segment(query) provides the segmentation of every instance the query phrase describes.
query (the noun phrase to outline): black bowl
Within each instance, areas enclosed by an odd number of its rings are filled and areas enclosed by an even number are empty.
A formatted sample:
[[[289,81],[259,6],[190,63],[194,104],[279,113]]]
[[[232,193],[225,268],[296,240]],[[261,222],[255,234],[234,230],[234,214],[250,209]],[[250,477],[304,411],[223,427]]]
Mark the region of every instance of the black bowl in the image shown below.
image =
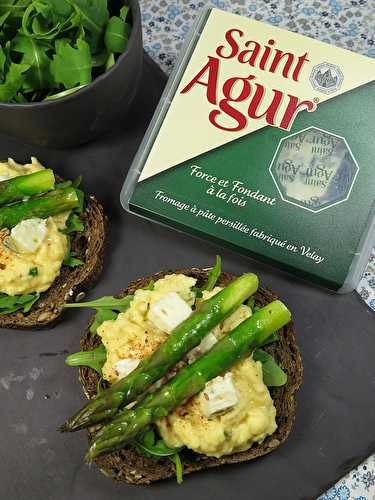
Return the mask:
[[[0,133],[18,138],[25,142],[41,146],[60,148],[77,145],[92,140],[107,130],[122,116],[127,112],[134,98],[138,88],[141,75],[143,54],[141,16],[138,0],[128,0],[131,9],[132,29],[125,52],[121,54],[116,63],[106,72],[99,76],[90,84],[78,91],[63,98],[49,101],[21,104],[0,103]]]

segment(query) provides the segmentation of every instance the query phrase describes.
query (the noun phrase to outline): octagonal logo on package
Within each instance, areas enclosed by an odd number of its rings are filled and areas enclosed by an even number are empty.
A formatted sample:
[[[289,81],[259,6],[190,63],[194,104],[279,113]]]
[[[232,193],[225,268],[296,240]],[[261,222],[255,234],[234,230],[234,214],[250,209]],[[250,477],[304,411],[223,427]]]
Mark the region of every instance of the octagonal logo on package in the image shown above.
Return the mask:
[[[325,94],[330,94],[339,90],[344,80],[344,76],[339,66],[329,63],[325,62],[319,64],[314,67],[311,74],[310,79],[311,84],[314,89]]]
[[[310,127],[282,139],[279,144],[277,150],[270,166],[270,172],[283,201],[287,202],[304,209],[316,213],[334,206],[339,203],[346,201],[349,197],[359,169],[358,165],[345,138],[314,127]]]

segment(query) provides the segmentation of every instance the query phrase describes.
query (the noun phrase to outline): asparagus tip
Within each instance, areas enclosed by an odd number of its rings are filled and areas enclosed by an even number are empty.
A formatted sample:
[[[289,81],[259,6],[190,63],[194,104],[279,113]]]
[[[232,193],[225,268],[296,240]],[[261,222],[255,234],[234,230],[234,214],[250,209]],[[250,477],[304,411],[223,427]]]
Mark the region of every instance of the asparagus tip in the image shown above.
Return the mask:
[[[69,432],[71,430],[69,425],[68,422],[63,423],[61,426],[58,427],[58,431],[62,433],[67,432]]]

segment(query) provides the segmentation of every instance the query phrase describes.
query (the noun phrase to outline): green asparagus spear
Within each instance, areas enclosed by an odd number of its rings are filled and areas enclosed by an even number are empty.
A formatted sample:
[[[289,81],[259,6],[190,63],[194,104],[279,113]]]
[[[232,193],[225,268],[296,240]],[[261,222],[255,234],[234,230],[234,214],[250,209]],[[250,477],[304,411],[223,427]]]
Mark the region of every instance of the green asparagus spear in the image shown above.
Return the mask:
[[[31,199],[27,201],[0,208],[0,228],[11,228],[15,226],[23,220],[33,218],[45,218],[77,207],[79,203],[75,189],[71,187],[70,188],[55,190],[36,198]]]
[[[230,315],[243,302],[258,289],[258,279],[256,275],[249,273],[238,278],[217,294],[202,303],[199,309],[177,327],[151,356],[143,360],[135,370],[93,399],[82,409],[68,420],[59,430],[64,431],[74,431],[100,422],[114,416],[119,409],[134,401],[138,395],[142,394],[156,381],[166,374],[186,353],[199,344],[205,335],[221,321]]]
[[[290,321],[291,317],[290,312],[282,302],[274,301],[261,309],[248,319],[244,321],[231,332],[225,336],[206,354],[191,364],[182,369],[177,375],[156,392],[150,394],[139,404],[131,410],[125,410],[99,432],[89,450],[86,459],[91,460],[98,456],[121,448],[132,440],[144,429],[159,418],[166,416],[174,409],[183,404],[196,394],[203,390],[207,382],[224,372],[246,355],[262,344],[271,335]]]
[[[54,172],[50,169],[44,169],[34,173],[16,177],[0,182],[0,206],[20,200],[26,197],[37,195],[52,190],[54,187],[55,181]]]

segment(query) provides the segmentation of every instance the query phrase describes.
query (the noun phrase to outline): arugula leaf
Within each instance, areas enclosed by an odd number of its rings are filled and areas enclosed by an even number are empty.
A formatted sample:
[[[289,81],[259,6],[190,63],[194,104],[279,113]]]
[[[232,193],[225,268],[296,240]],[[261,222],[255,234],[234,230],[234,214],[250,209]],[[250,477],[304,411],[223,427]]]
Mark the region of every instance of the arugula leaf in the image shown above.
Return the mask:
[[[67,235],[77,232],[83,232],[85,228],[84,224],[78,215],[73,212],[72,212],[67,220],[65,229],[64,229],[60,231]]]
[[[6,54],[0,45],[0,78],[2,78],[4,74],[5,64],[7,59]]]
[[[69,1],[65,0],[48,0],[48,2],[51,6],[51,10],[53,14],[54,18],[54,21],[58,20],[62,21],[62,20],[66,21],[72,14],[74,10]]]
[[[183,480],[183,466],[180,457],[178,453],[176,453],[171,457],[169,457],[171,461],[175,464],[175,468],[176,478],[177,484],[182,484]]]
[[[105,25],[108,21],[109,15],[107,5],[107,0],[67,0],[80,15],[82,25],[88,32],[87,40],[93,53],[97,52],[101,42]]]
[[[84,200],[85,196],[83,191],[74,186],[74,181],[72,185],[76,188],[75,189],[79,203],[79,206],[74,209],[74,211],[78,213],[82,213],[84,209]]]
[[[29,69],[29,65],[23,64],[17,64],[12,62],[9,67],[9,69],[5,75],[5,82],[0,84],[0,102],[8,102],[12,100],[15,96],[22,86],[24,79],[23,74]]]
[[[69,234],[67,237],[67,251],[65,256],[63,260],[63,265],[74,268],[80,266],[84,265],[84,262],[76,257],[76,253],[71,250],[71,240]]]
[[[79,176],[75,179],[72,182],[72,186],[77,189],[78,189],[81,184],[82,180],[82,176],[81,175]]]
[[[164,440],[157,437],[153,426],[144,433],[138,436],[135,441],[135,445],[138,450],[142,453],[149,456],[160,457],[164,457],[173,456],[177,453],[182,449],[181,447],[177,448],[170,448],[165,444]]]
[[[19,310],[21,310],[25,313],[29,312],[32,307],[39,298],[40,293],[21,295],[12,296],[5,294],[0,293],[0,316],[10,314]]]
[[[90,327],[90,333],[92,334],[96,334],[99,327],[105,321],[117,319],[118,313],[110,309],[97,309],[97,311],[95,315],[94,320]]]
[[[143,288],[143,290],[147,290],[150,291],[154,290],[154,286],[155,284],[154,280],[150,280],[150,281],[147,285],[147,286]]]
[[[263,376],[263,381],[267,386],[278,387],[285,385],[287,382],[287,374],[283,370],[276,362],[273,357],[262,349],[256,349],[253,353],[253,360],[262,362]]]
[[[90,48],[87,42],[79,38],[76,43],[76,47],[72,47],[68,41],[63,39],[55,40],[55,48],[56,52],[51,63],[51,71],[56,82],[63,84],[66,89],[68,89],[77,85],[84,85],[91,82],[91,68],[92,66]]]
[[[105,49],[100,52],[100,53],[92,55],[92,64],[93,68],[95,67],[99,67],[104,66],[108,58],[108,53],[106,49]]]
[[[17,26],[20,25],[23,15],[24,11],[27,6],[32,0],[0,0],[0,15],[8,14],[7,21]]]
[[[85,264],[81,259],[77,258],[72,254],[70,254],[70,255],[63,259],[63,265],[73,268],[77,267],[82,266]]]
[[[10,11],[8,11],[4,12],[1,16],[0,14],[0,28],[2,27],[9,16],[10,15]]]
[[[105,65],[105,69],[107,70],[115,64],[115,60],[114,55],[113,53],[110,53],[107,60]]]
[[[165,443],[163,439],[159,438],[156,434],[154,427],[149,427],[144,433],[137,436],[134,442],[134,446],[138,452],[144,455],[159,458],[168,457],[175,465],[177,483],[181,484],[183,480],[183,467],[179,455],[179,453],[184,447],[174,448],[169,448]]]
[[[109,52],[120,53],[124,52],[126,45],[127,45],[129,33],[126,27],[127,26],[121,18],[116,16],[114,16],[109,19],[106,29],[104,37],[105,46]]]
[[[195,298],[198,299],[203,297],[203,293],[201,289],[197,287],[195,287],[195,286],[191,288],[191,291],[195,294]]]
[[[134,297],[133,295],[128,295],[123,298],[116,298],[112,296],[105,296],[93,301],[86,302],[72,303],[65,304],[65,308],[85,308],[83,307],[98,309],[109,309],[115,311],[121,312],[125,312],[129,308]]]
[[[221,274],[221,257],[217,254],[216,259],[215,266],[209,271],[206,284],[201,288],[202,292],[203,290],[212,291],[215,286]]]
[[[106,361],[107,352],[106,351],[105,346],[102,344],[95,349],[88,351],[83,351],[75,353],[70,355],[65,359],[65,363],[69,366],[87,366],[93,369],[102,375],[102,369]]]
[[[111,296],[107,296],[93,301],[73,304],[66,304],[65,307],[88,307],[96,310],[94,320],[90,327],[90,333],[96,334],[98,328],[104,321],[116,319],[119,313],[128,310],[134,297],[131,294],[121,299],[118,299]],[[154,282],[152,279],[144,289],[145,290],[154,290]]]
[[[128,14],[130,10],[129,6],[125,5],[121,7],[120,12],[120,18],[125,22],[127,18]]]
[[[23,54],[21,63],[29,65],[29,68],[26,73],[23,84],[23,88],[26,90],[35,90],[51,88],[54,84],[54,80],[51,74],[50,67],[51,60],[48,56],[46,52],[51,51],[52,47],[49,43],[42,40],[38,40],[21,34],[18,34],[13,40],[11,47],[13,51],[18,52]]]
[[[76,92],[77,91],[86,86],[86,83],[85,85],[81,85],[53,94],[52,94],[48,96],[44,99],[45,101],[50,100],[58,99],[66,96]]]

